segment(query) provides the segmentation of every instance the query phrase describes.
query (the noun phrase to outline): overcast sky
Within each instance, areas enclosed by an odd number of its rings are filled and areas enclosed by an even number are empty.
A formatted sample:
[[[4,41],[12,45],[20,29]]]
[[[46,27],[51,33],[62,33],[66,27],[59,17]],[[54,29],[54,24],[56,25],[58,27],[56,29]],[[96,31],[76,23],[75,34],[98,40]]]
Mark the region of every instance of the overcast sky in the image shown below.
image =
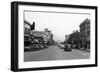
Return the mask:
[[[91,19],[90,18],[90,15],[86,14],[78,14],[64,13],[53,13],[49,12],[51,13],[43,12],[33,12],[25,11],[24,14],[24,19],[31,23],[32,25],[33,21],[34,21],[36,25],[35,26],[35,30],[40,31],[44,31],[45,28],[48,28],[53,34],[53,39],[56,41],[64,41],[65,39],[65,35],[71,34],[74,30],[79,30],[79,26],[81,22],[82,22],[87,18]]]

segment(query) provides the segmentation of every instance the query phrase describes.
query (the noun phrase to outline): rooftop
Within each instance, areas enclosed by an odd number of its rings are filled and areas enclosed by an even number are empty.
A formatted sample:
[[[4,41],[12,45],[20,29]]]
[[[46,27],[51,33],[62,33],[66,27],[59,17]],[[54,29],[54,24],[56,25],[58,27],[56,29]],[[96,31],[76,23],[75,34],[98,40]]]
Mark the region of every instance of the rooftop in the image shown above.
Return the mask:
[[[78,26],[80,27],[87,23],[90,23],[90,19],[86,18],[88,19],[86,19]]]

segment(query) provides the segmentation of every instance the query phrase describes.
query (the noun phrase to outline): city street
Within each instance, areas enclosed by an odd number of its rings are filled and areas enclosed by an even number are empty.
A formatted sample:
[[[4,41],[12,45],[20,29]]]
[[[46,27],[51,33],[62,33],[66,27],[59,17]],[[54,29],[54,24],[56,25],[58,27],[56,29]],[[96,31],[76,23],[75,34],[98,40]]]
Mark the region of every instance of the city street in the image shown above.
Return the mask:
[[[88,59],[90,55],[90,52],[85,51],[76,49],[72,49],[72,51],[70,52],[65,52],[64,49],[61,49],[57,46],[48,46],[50,47],[42,50],[36,51],[32,51],[24,52],[24,60],[25,62],[30,61],[41,61],[54,60],[67,60],[80,59]]]

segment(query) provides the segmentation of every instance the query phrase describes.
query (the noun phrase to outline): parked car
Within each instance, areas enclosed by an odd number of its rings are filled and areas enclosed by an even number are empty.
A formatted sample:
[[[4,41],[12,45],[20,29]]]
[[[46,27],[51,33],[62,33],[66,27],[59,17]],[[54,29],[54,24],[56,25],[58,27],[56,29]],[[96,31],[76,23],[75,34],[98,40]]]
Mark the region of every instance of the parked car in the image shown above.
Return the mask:
[[[29,46],[24,46],[24,51],[26,52],[30,50],[32,48]]]
[[[63,48],[64,50],[65,46],[64,44],[58,44],[58,48],[59,46],[62,50]]]
[[[31,50],[36,50],[45,48],[44,47],[44,46],[40,44],[32,44],[31,46]]]
[[[73,46],[72,44],[72,48],[77,49],[81,48],[79,46],[74,44]]]

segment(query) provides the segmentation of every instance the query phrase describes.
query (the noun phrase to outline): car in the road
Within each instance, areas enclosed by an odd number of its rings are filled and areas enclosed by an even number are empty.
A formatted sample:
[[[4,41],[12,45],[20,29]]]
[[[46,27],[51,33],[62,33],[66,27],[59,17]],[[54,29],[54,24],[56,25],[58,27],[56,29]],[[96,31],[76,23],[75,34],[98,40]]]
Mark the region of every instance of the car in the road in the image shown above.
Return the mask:
[[[81,46],[79,45],[73,44],[72,47],[74,49],[80,49]]]
[[[58,47],[60,47],[60,49],[64,49],[65,47],[65,45],[63,44],[58,44]]]
[[[24,46],[24,52],[26,52],[30,50],[32,48],[29,46]]]
[[[72,50],[71,45],[69,44],[65,44],[65,46],[64,51],[68,51],[71,52]]]

